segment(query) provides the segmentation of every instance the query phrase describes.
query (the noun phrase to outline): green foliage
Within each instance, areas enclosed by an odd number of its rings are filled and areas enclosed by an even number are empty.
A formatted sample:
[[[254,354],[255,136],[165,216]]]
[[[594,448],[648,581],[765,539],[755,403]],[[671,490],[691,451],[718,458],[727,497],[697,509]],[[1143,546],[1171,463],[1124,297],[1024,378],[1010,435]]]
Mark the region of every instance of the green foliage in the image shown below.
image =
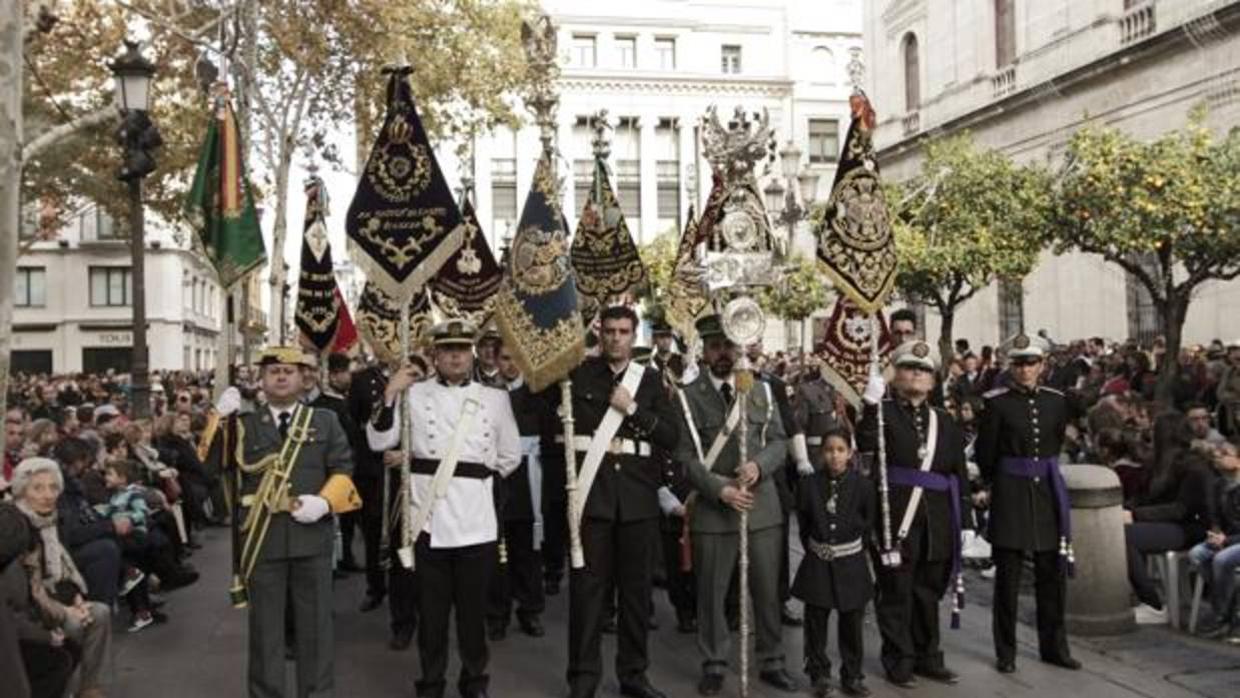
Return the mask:
[[[809,258],[795,253],[789,259],[786,267],[781,274],[780,283],[763,290],[758,298],[761,307],[768,313],[786,320],[803,321],[828,304],[831,296],[826,274],[820,267],[820,262],[815,258]]]
[[[919,176],[910,181],[888,185],[888,200],[894,204],[893,221],[899,267],[897,286],[903,294],[934,305],[946,318],[955,308],[997,279],[1020,279],[1034,268],[1045,237],[1051,201],[1048,173],[1039,168],[1015,165],[1002,153],[976,149],[967,135],[930,142]]]
[[[640,294],[643,312],[646,317],[660,320],[665,318],[665,312],[662,301],[670,286],[674,270],[679,241],[679,236],[674,229],[660,235],[638,248],[639,255],[647,273],[648,285]]]
[[[1066,155],[1068,164],[1056,199],[1056,250],[1072,249],[1098,254],[1137,275],[1157,302],[1168,302],[1206,280],[1235,278],[1240,272],[1240,134],[1234,130],[1217,142],[1197,117],[1183,130],[1170,132],[1155,141],[1143,142],[1112,128],[1084,128],[1071,138]],[[1138,257],[1151,254],[1158,258],[1158,270],[1138,264]],[[1174,273],[1178,264],[1184,269],[1182,277]]]

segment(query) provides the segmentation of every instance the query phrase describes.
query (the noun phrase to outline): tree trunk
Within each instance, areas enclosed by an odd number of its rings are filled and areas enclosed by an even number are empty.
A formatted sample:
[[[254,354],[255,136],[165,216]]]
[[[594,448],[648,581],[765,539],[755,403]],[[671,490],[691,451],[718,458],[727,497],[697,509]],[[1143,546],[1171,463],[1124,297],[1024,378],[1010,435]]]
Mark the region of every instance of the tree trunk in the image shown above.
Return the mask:
[[[279,344],[285,344],[285,300],[284,286],[286,282],[286,272],[284,260],[284,247],[287,234],[287,217],[288,189],[291,164],[293,154],[291,144],[286,141],[281,143],[279,164],[276,171],[275,204],[272,245],[269,261],[271,268],[269,276],[270,292],[270,314],[274,341]]]
[[[1155,301],[1162,319],[1162,331],[1166,341],[1162,364],[1158,369],[1154,398],[1168,407],[1174,407],[1175,393],[1179,364],[1179,355],[1182,342],[1182,334],[1192,289],[1178,289],[1168,294],[1166,302]]]
[[[0,0],[0,413],[7,411],[6,403],[9,377],[18,238],[20,227],[20,199],[22,126],[22,93],[23,63],[22,4],[16,0]],[[0,454],[5,453],[4,432],[0,429]]]
[[[941,318],[941,325],[939,338],[940,368],[940,375],[945,380],[949,374],[949,366],[954,355],[953,338],[954,314],[954,306],[947,308],[939,307]]]

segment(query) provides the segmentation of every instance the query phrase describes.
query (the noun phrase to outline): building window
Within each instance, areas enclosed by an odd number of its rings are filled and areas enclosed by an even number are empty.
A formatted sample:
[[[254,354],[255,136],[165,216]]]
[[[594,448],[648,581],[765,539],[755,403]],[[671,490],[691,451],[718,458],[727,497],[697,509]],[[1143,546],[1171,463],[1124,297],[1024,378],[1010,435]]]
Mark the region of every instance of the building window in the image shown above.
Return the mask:
[[[516,158],[498,158],[492,160],[492,202],[493,220],[515,223],[517,215],[516,170]]]
[[[129,306],[132,290],[130,267],[91,267],[89,271],[90,287],[90,306]]]
[[[46,305],[46,270],[42,267],[19,267],[17,270],[14,307],[29,307],[40,308]]]
[[[741,46],[737,45],[723,45],[721,51],[721,61],[722,73],[727,74],[739,74],[741,71]]]
[[[994,4],[995,12],[995,40],[996,68],[1003,68],[1013,63],[1016,57],[1015,34],[1015,0],[995,0]]]
[[[835,119],[810,119],[808,123],[809,157],[809,163],[833,163],[837,161],[840,152],[839,137],[839,122]]]
[[[1126,290],[1128,337],[1139,342],[1143,346],[1149,346],[1160,333],[1161,324],[1158,310],[1147,287],[1132,272],[1126,272]],[[1161,275],[1160,265],[1155,253],[1149,253],[1139,257],[1137,261],[1147,274],[1156,279]]]
[[[571,57],[574,65],[578,67],[587,68],[592,68],[596,66],[597,57],[596,52],[596,37],[593,35],[586,35],[574,34],[572,37],[572,52]]]
[[[618,67],[631,69],[636,67],[636,37],[632,36],[615,36],[615,45]]]
[[[1023,282],[1019,280],[999,280],[998,287],[999,333],[1001,341],[1017,335],[1024,330],[1023,302]]]
[[[675,38],[667,37],[655,38],[654,44],[660,70],[667,71],[672,71],[676,69],[676,42]]]
[[[654,149],[656,177],[656,212],[657,220],[655,233],[660,234],[670,231],[674,233],[678,231],[680,226],[681,195],[680,170],[679,125],[675,118],[660,118],[656,126]]]
[[[630,231],[640,231],[641,198],[640,187],[640,135],[637,117],[621,117],[617,124],[613,146],[617,196]]]
[[[917,38],[913,33],[907,33],[904,39],[902,48],[904,67],[906,110],[908,112],[916,111],[920,107],[919,60],[919,51]]]

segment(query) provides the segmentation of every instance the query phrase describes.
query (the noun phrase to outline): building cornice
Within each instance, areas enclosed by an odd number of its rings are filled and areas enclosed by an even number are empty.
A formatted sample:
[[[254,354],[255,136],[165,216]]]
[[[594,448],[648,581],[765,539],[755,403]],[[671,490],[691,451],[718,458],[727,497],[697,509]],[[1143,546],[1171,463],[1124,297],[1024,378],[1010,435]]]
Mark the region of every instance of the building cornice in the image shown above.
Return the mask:
[[[890,39],[902,34],[915,22],[925,19],[927,15],[926,4],[925,0],[893,0],[881,14],[882,25],[886,28],[886,36]]]
[[[704,95],[737,94],[778,97],[784,97],[791,93],[795,81],[778,77],[759,78],[709,77],[705,76],[683,77],[616,73],[611,74],[577,75],[563,75],[558,81],[558,86],[565,92],[588,92],[613,91],[630,93],[666,94],[683,95],[700,94]]]
[[[930,138],[972,129],[1045,101],[1048,94],[1063,94],[1085,88],[1094,81],[1112,79],[1114,71],[1171,51],[1199,48],[1191,36],[1185,32],[1183,24],[1156,34],[1034,85],[1022,88],[1002,98],[939,123],[931,124],[917,133],[878,149],[877,156],[880,161],[898,157],[925,144]],[[1215,19],[1230,33],[1240,32],[1240,1],[1215,10]],[[884,120],[880,125],[895,129],[899,127],[906,114]]]

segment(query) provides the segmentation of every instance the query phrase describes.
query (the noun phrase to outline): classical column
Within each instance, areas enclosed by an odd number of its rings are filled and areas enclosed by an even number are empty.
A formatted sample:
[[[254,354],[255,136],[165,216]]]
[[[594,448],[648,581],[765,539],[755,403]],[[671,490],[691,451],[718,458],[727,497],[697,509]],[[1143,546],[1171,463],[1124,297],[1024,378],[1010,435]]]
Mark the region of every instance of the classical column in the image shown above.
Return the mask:
[[[639,164],[640,209],[641,225],[639,231],[633,231],[639,244],[653,239],[659,232],[657,228],[658,219],[657,200],[657,152],[655,140],[655,130],[658,123],[658,117],[644,114],[637,118],[640,131],[639,146]]]

